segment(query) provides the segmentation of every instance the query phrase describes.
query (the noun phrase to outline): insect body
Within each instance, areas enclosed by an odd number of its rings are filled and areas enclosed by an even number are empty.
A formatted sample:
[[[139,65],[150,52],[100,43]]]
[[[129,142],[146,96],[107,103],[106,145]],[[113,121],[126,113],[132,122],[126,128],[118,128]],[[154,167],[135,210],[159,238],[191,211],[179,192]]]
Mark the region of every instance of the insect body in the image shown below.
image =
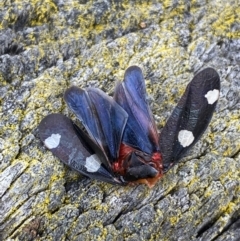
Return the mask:
[[[61,114],[50,114],[42,120],[39,126],[39,134],[42,141],[51,152],[69,166],[89,177],[114,184],[124,185],[130,183],[145,183],[151,188],[165,172],[180,160],[183,155],[197,142],[209,124],[219,96],[220,86],[220,79],[216,71],[211,68],[204,69],[196,75],[190,83],[159,136],[152,114],[147,102],[145,84],[141,69],[135,65],[126,69],[124,80],[116,86],[115,93],[113,98],[96,88],[81,89],[73,86],[66,90],[64,98],[68,106],[82,123],[86,130],[86,133],[68,118]]]

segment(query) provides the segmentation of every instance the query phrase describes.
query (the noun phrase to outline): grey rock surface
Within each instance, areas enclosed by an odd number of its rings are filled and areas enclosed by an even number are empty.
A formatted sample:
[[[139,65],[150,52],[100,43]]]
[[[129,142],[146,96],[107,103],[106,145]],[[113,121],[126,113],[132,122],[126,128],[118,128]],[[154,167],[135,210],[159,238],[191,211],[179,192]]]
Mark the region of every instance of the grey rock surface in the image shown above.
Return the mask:
[[[113,1],[106,0],[87,1],[1,1],[0,6],[0,176],[0,240],[124,240],[128,241],[141,240],[168,240],[235,241],[240,240],[240,121],[240,9],[237,1]],[[120,187],[88,179],[71,170],[65,166],[47,150],[39,140],[37,127],[42,118],[51,113],[60,112],[74,118],[67,108],[63,100],[63,94],[66,88],[74,84],[82,87],[95,86],[112,95],[116,81],[123,80],[124,70],[131,65],[137,65],[142,68],[146,81],[149,101],[160,132],[183,92],[187,84],[198,70],[207,67],[215,67],[221,78],[221,93],[219,102],[211,123],[203,137],[182,162],[175,166],[151,189],[143,185]]]

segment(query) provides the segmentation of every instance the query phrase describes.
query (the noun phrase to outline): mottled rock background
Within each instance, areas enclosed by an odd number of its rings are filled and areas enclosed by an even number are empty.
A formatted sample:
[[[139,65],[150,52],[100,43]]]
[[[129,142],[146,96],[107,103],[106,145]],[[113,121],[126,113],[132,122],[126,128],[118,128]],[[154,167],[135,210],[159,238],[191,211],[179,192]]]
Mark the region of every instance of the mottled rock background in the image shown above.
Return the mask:
[[[214,0],[210,1],[199,0],[189,1],[140,1],[98,0],[94,1],[78,0],[67,1],[57,0],[25,0],[13,1],[0,1],[0,188],[0,240],[138,240],[201,240],[206,241],[215,240],[240,240],[240,153],[240,6],[239,1]],[[73,83],[82,87],[95,86],[112,95],[116,80],[122,80],[125,69],[131,65],[139,65],[143,70],[146,81],[150,104],[160,131],[190,80],[197,71],[205,67],[214,67],[221,77],[221,97],[211,123],[205,134],[185,159],[167,173],[154,188],[150,189],[143,185],[128,187],[118,187],[85,178],[65,166],[47,150],[39,140],[37,127],[42,118],[50,113],[60,112],[70,116],[62,97],[65,89]]]

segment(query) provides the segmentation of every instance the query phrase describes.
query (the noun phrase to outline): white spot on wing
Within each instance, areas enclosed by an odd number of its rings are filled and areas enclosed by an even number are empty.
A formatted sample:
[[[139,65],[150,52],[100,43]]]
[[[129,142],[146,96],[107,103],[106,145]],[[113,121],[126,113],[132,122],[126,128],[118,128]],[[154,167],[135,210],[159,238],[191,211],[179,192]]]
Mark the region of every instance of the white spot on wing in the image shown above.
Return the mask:
[[[212,104],[216,102],[218,100],[219,96],[219,90],[215,89],[213,90],[208,91],[206,95],[205,96],[208,102],[208,104]]]
[[[194,137],[192,132],[187,130],[181,130],[178,135],[178,140],[183,147],[187,147],[188,146],[194,141]]]
[[[48,149],[52,149],[57,147],[58,146],[60,142],[61,136],[60,134],[52,134],[51,136],[45,139],[44,143]]]
[[[94,154],[86,158],[86,162],[85,167],[86,167],[88,172],[97,172],[99,169],[101,165],[101,161],[100,160],[96,154]]]

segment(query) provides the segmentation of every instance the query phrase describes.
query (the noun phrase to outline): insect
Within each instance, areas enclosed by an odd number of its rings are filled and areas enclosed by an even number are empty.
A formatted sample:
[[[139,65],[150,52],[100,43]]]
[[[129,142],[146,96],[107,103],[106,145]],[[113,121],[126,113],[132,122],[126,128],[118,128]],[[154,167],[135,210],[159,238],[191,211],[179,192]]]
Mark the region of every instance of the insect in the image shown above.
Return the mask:
[[[207,127],[211,119],[219,97],[220,89],[220,79],[218,74],[213,68],[207,68],[198,73],[188,85],[184,93],[159,136],[151,111],[147,102],[145,83],[141,69],[136,66],[130,66],[125,73],[124,80],[116,86],[114,95],[112,98],[98,88],[89,88],[83,89],[73,86],[66,90],[64,99],[68,106],[81,122],[85,130],[77,125],[71,120],[62,114],[51,114],[45,117],[39,125],[39,132],[40,138],[48,149],[63,162],[72,168],[89,177],[113,184],[125,185],[131,183],[144,183],[151,187],[174,165],[180,160],[183,156],[199,139]]]

